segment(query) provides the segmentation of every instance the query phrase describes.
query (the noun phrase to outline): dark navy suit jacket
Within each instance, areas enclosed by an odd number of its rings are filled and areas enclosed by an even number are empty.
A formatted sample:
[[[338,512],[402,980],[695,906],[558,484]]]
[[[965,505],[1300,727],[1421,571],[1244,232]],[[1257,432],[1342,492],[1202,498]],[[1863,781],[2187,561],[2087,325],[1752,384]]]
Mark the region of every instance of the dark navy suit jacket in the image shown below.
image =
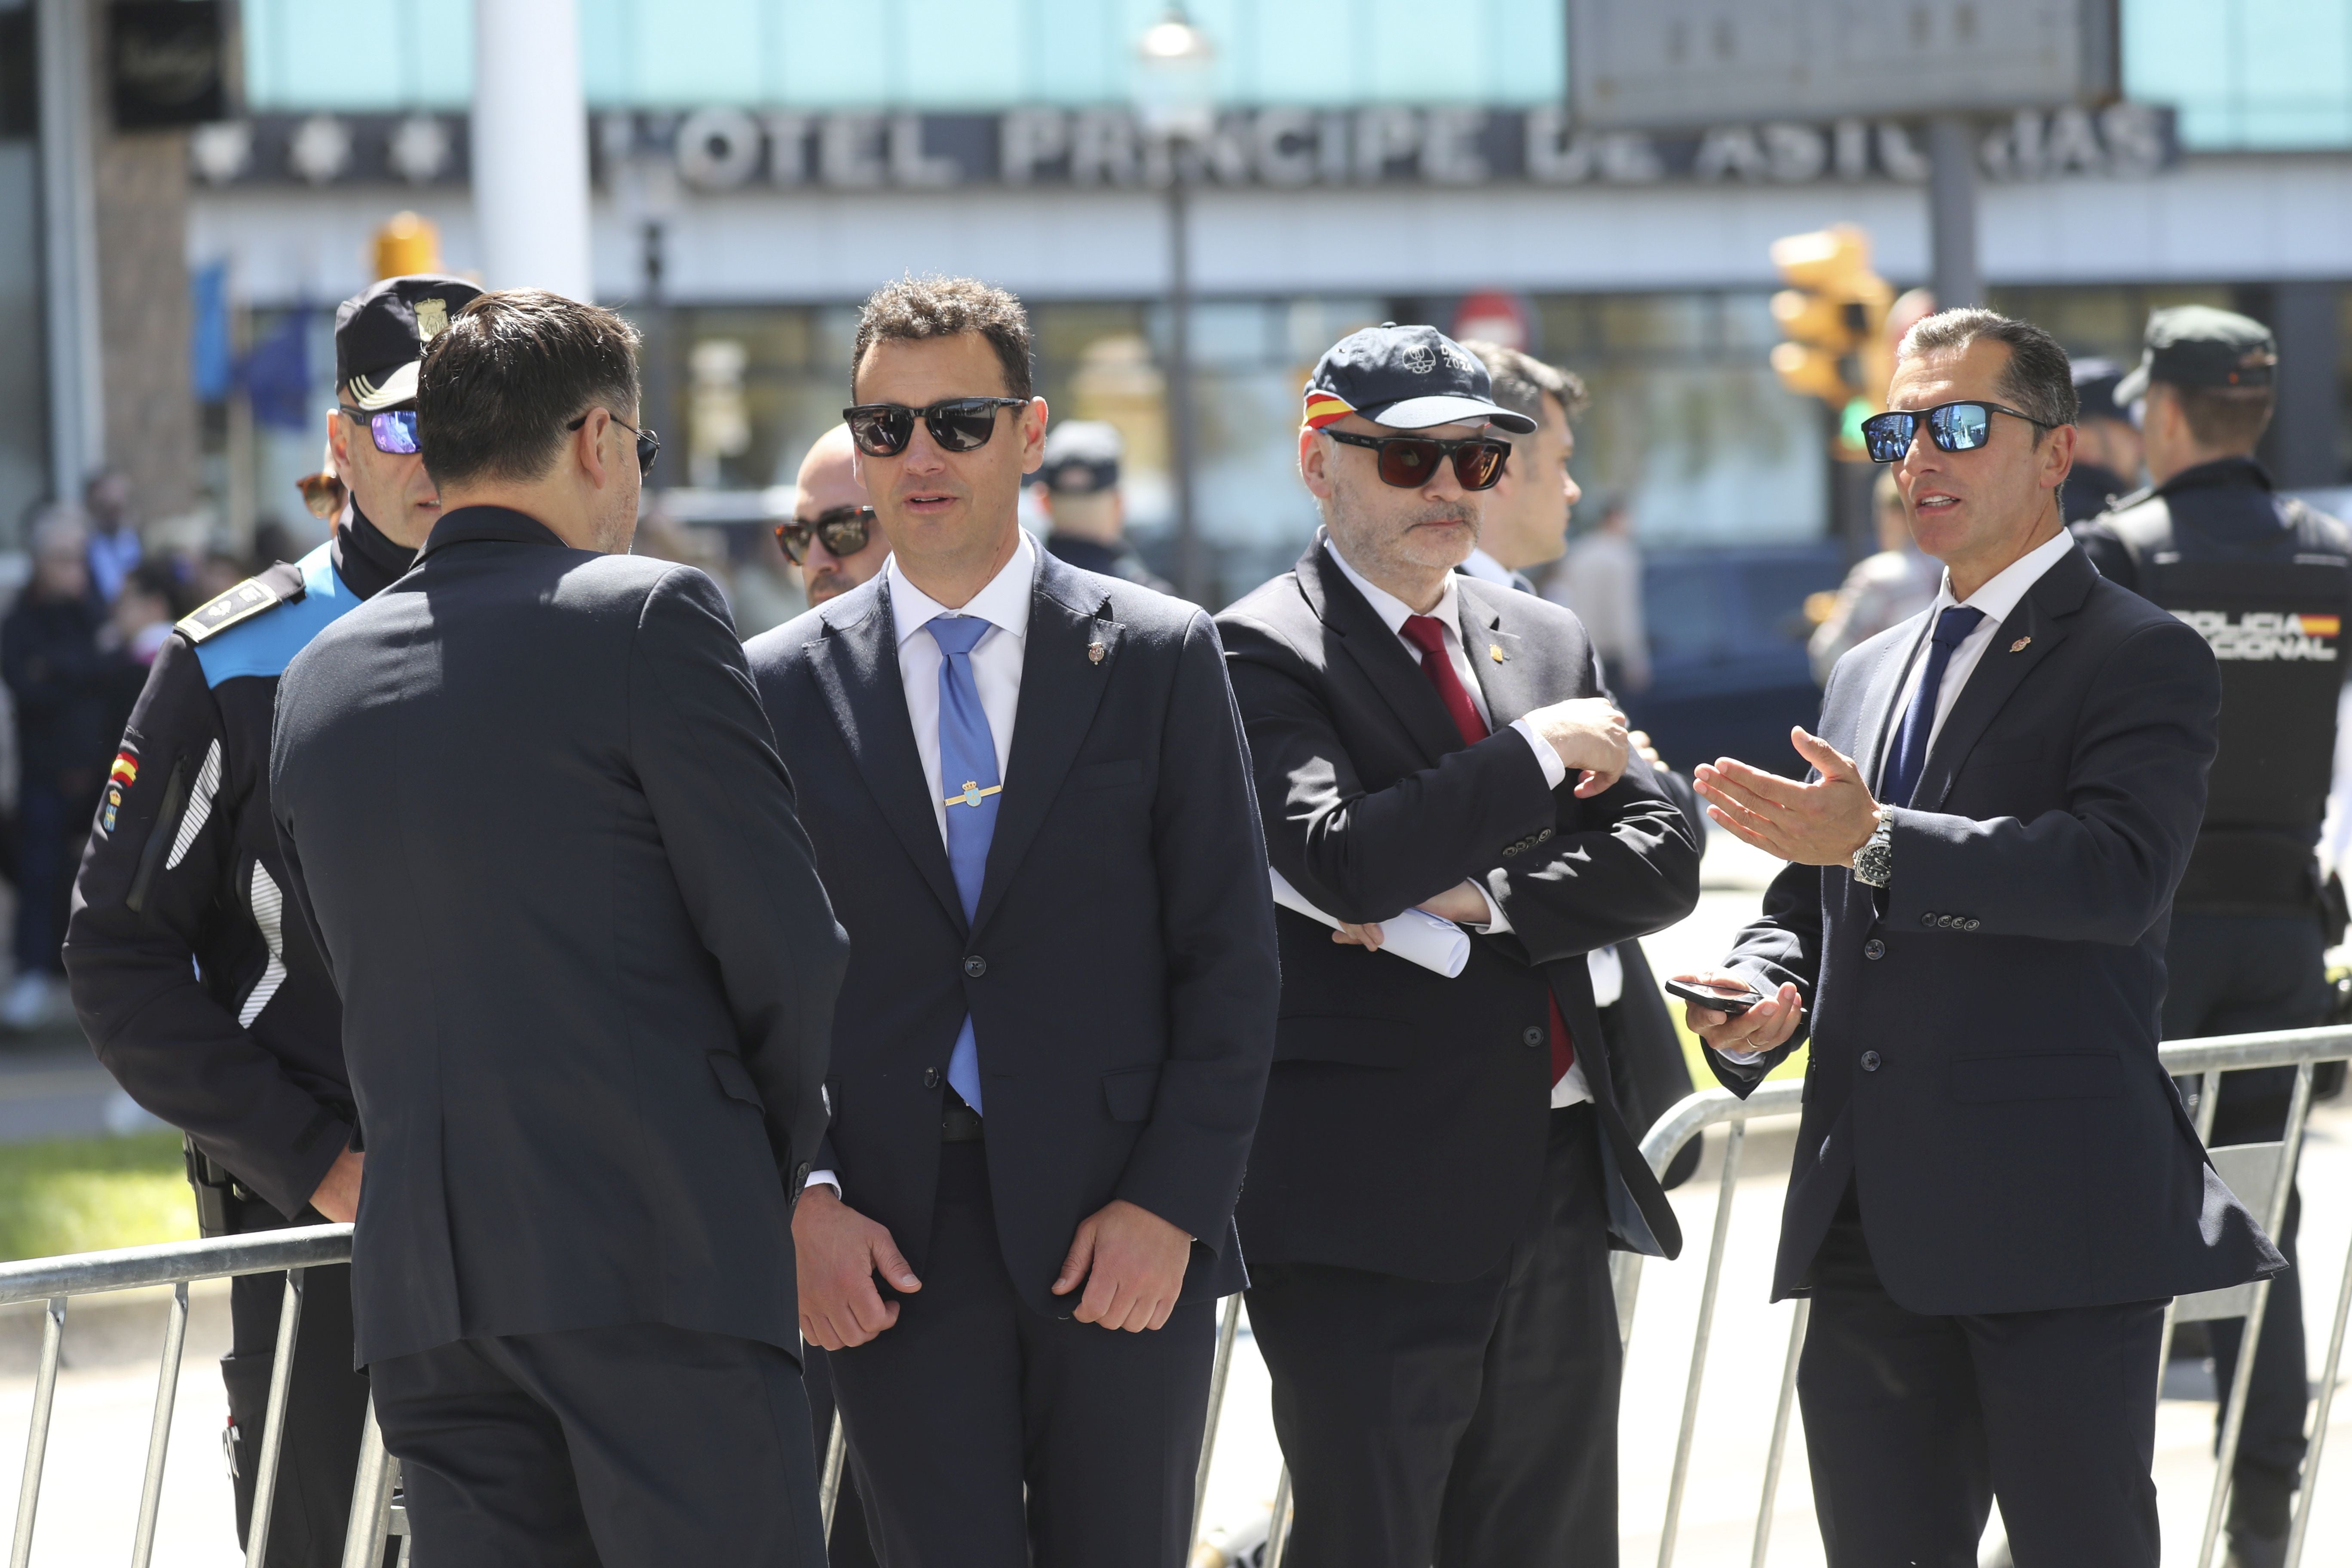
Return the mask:
[[[835,1022],[829,1134],[815,1160],[840,1175],[845,1203],[885,1225],[920,1277],[931,1232],[948,1060],[963,1016],[973,1017],[983,1079],[987,1160],[1003,1254],[1016,1290],[1037,1311],[1067,1318],[1079,1299],[1049,1292],[1078,1224],[1114,1197],[1135,1203],[1196,1237],[1182,1299],[1222,1297],[1246,1282],[1231,1221],[1271,1056],[1277,992],[1270,890],[1244,743],[1213,626],[1201,609],[1136,584],[1077,570],[1039,550],[1013,735],[976,920],[966,921],[916,747],[902,683],[887,574],[750,642],[748,655],[853,952]]]
[[[1774,882],[1727,964],[1766,988],[1791,981],[1805,996],[1811,1034],[1804,1110],[1784,1217],[1773,1299],[1799,1293],[1850,1179],[1856,1183],[1870,1256],[1894,1300],[1921,1314],[2001,1313],[2138,1301],[2228,1286],[2284,1266],[2252,1218],[2215,1176],[2158,1052],[2170,900],[2194,841],[2217,742],[2221,686],[2213,656],[2193,629],[2097,574],[2078,549],[2053,564],[2000,626],[1943,722],[1909,807],[1893,811],[1893,875],[1883,891],[1857,882],[1848,869],[1790,865]],[[1906,674],[1926,637],[1925,613],[1853,648],[1837,663],[1825,692],[1818,733],[1878,778]],[[1717,1078],[1743,1096],[1806,1037],[1746,1067],[1706,1053]]]

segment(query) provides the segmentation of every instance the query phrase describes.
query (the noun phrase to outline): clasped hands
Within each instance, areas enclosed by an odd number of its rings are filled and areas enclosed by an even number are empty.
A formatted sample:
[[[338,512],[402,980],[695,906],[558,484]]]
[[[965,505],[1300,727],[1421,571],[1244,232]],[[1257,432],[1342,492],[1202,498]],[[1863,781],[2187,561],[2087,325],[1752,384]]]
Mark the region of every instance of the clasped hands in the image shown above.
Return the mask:
[[[897,1293],[919,1292],[920,1283],[884,1226],[845,1205],[829,1185],[820,1184],[803,1194],[793,1221],[802,1333],[807,1341],[830,1352],[866,1343],[898,1321],[900,1303],[883,1300],[874,1282],[877,1272]],[[1116,1199],[1080,1223],[1052,1291],[1064,1296],[1085,1286],[1074,1316],[1079,1321],[1132,1332],[1162,1328],[1178,1300],[1192,1240],[1183,1230],[1135,1204]]]

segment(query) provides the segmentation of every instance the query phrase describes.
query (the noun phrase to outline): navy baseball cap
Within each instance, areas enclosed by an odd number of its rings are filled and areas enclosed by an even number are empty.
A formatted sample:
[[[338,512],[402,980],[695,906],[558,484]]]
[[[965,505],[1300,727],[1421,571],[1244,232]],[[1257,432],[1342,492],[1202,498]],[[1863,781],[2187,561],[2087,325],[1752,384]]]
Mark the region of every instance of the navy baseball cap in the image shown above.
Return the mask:
[[[1063,494],[1087,494],[1112,489],[1118,484],[1124,441],[1116,426],[1102,421],[1079,420],[1054,425],[1046,438],[1038,479],[1053,492]]]
[[[2078,399],[2078,420],[2105,419],[2129,424],[2129,413],[2116,402],[2116,391],[2124,372],[2113,360],[2092,357],[2073,360],[2072,374]]]
[[[1537,421],[1493,403],[1490,373],[1483,362],[1432,326],[1386,323],[1349,334],[1324,353],[1305,385],[1305,424],[1318,430],[1353,412],[1385,426],[1411,430],[1457,423],[1490,423],[1509,434],[1534,432]]]
[[[338,308],[335,338],[337,361],[336,380],[340,395],[355,407],[372,414],[415,401],[418,369],[425,344],[482,291],[477,285],[452,276],[422,274],[383,279]]]
[[[2158,310],[2150,315],[2145,332],[2143,358],[2115,390],[2115,400],[2125,405],[2143,398],[2152,379],[2192,390],[2266,387],[2272,385],[2277,359],[2276,340],[2268,328],[2248,317],[2207,306],[2190,305]]]

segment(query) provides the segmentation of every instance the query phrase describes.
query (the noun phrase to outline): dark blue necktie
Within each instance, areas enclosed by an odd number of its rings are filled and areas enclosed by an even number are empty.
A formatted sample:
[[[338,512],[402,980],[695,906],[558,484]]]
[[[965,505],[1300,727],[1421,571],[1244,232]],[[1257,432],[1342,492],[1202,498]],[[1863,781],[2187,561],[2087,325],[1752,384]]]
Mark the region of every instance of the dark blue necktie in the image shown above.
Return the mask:
[[[1982,610],[1958,605],[1944,610],[1938,617],[1926,667],[1912,700],[1902,719],[1885,771],[1884,784],[1878,797],[1883,805],[1908,806],[1923,773],[1937,715],[1940,688],[1954,650],[1984,617]]]
[[[992,624],[982,617],[940,616],[924,625],[940,649],[938,741],[947,847],[952,872],[968,921],[975,918],[1001,796],[996,749],[971,667],[971,651]],[[960,1028],[948,1068],[949,1082],[976,1112],[982,1108],[973,1020],[967,1014]]]

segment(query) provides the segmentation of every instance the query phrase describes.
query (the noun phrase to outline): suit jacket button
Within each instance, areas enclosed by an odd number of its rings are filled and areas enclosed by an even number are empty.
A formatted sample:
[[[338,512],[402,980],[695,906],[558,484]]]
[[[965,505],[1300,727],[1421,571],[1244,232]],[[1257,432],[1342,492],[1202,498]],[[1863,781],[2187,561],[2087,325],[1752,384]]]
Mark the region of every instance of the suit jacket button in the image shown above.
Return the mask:
[[[1539,1047],[1545,1043],[1548,1034],[1543,1027],[1531,1026],[1525,1029],[1522,1034],[1523,1044],[1529,1047]]]
[[[1539,832],[1535,838],[1535,842],[1541,843],[1549,840],[1555,836],[1555,829],[1548,827]]]
[[[1923,925],[1929,927],[1937,926],[1938,917],[1933,912],[1923,913],[1922,920]]]
[[[1520,851],[1520,846],[1514,844],[1504,847],[1501,852],[1503,856],[1507,858],[1514,857]]]
[[[1884,957],[1885,950],[1883,941],[1873,939],[1865,942],[1863,951],[1865,959],[1875,961]]]
[[[975,954],[968,956],[964,959],[962,966],[963,972],[968,978],[977,979],[982,977],[987,972],[987,963],[983,957]]]
[[[1879,1069],[1883,1059],[1878,1052],[1867,1049],[1860,1058],[1860,1065],[1865,1072],[1874,1072]]]
[[[1975,918],[1970,918],[1964,921],[1962,929],[1969,931],[1975,931],[1979,928],[1980,921]]]
[[[794,1168],[792,1180],[792,1191],[796,1192],[804,1187],[813,1167],[811,1162],[803,1162]]]
[[[926,1089],[938,1088],[941,1079],[941,1074],[939,1068],[932,1068],[925,1069],[922,1081]]]

